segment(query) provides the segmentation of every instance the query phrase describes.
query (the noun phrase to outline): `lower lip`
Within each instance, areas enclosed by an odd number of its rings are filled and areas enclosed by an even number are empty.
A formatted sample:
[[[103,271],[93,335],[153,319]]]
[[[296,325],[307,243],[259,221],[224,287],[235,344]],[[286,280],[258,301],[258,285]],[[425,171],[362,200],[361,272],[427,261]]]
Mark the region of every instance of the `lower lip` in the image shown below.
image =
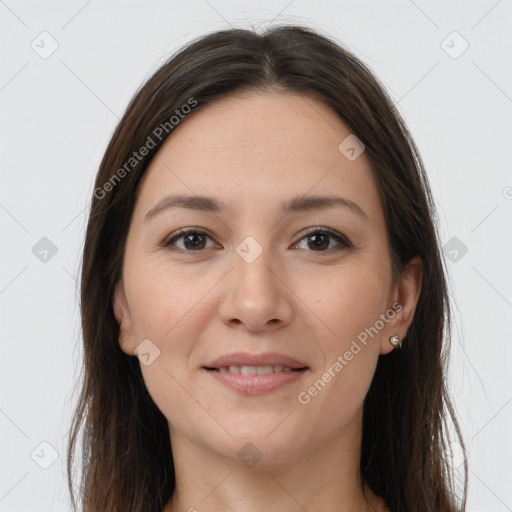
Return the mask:
[[[261,395],[275,390],[289,384],[295,382],[303,376],[307,369],[295,371],[273,373],[264,375],[250,375],[236,374],[229,372],[222,372],[205,369],[212,377],[227,387],[243,395]]]

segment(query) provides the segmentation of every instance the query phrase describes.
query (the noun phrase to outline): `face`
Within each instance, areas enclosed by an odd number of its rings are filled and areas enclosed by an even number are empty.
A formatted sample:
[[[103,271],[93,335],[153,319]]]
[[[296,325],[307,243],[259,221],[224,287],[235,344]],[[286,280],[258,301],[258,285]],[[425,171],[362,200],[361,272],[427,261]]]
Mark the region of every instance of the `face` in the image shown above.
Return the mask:
[[[155,156],[141,182],[129,230],[122,275],[115,294],[114,311],[121,328],[123,351],[131,355],[137,352],[148,391],[169,422],[171,434],[232,459],[248,441],[269,461],[276,462],[294,458],[361,430],[362,403],[370,385],[378,358],[394,349],[388,338],[396,334],[403,338],[412,319],[421,280],[419,271],[406,273],[393,284],[386,226],[376,183],[364,151],[356,158],[338,146],[352,133],[328,107],[313,97],[288,93],[252,94],[225,97],[202,108],[180,124]],[[315,197],[342,198],[336,202],[306,201]],[[168,197],[181,195],[193,200],[171,203]],[[215,201],[198,200],[204,195]]]

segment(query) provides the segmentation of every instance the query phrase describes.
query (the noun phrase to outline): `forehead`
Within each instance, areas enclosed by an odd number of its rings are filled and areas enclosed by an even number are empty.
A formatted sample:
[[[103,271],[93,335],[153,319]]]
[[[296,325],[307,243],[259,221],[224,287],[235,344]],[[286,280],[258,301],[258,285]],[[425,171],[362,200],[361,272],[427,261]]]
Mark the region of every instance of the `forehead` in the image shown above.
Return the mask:
[[[138,206],[139,214],[145,215],[150,208],[166,194],[173,193],[214,196],[223,200],[232,215],[249,204],[253,208],[269,208],[273,205],[280,206],[286,199],[303,195],[338,194],[356,202],[372,218],[382,213],[379,196],[371,166],[364,153],[354,160],[348,159],[338,146],[352,134],[335,112],[318,99],[308,95],[281,93],[249,93],[227,96],[209,103],[193,113],[176,127],[152,160],[140,184]]]

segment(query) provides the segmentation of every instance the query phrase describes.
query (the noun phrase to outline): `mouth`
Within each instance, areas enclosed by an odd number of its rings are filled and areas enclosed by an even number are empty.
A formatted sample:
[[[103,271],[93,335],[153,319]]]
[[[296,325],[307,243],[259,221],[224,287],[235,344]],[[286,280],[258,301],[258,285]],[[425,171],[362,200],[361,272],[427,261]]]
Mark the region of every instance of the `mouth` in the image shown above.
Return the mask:
[[[293,368],[281,365],[253,366],[242,366],[230,365],[232,366],[212,367],[202,367],[207,370],[214,372],[247,375],[266,375],[278,373],[295,372],[303,372],[309,369],[308,367]]]
[[[300,370],[308,367],[306,364],[290,356],[273,352],[269,352],[260,354],[253,354],[246,352],[234,352],[236,353],[227,354],[205,364],[202,368],[224,372],[239,373],[247,375],[277,373],[284,371]]]
[[[217,382],[240,395],[250,396],[266,394],[297,382],[310,368],[296,359],[276,353],[270,353],[257,355],[246,353],[237,353],[224,356],[203,366],[202,370]]]

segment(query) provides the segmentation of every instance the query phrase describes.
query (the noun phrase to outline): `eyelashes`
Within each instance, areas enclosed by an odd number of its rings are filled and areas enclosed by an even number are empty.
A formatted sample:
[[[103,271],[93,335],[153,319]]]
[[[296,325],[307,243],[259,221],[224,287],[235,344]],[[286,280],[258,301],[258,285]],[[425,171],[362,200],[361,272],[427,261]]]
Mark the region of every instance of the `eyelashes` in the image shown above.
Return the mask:
[[[334,250],[338,250],[342,248],[348,249],[352,247],[352,245],[347,237],[329,228],[322,228],[316,227],[314,228],[310,228],[302,237],[299,241],[299,243],[306,239],[314,239],[316,244],[317,240],[317,236],[319,241],[323,236],[323,239],[329,237],[336,241],[340,245],[333,248],[327,249],[327,251],[310,251],[313,252],[326,252]],[[318,248],[321,244],[317,245],[313,245]]]
[[[164,247],[170,248],[174,250],[177,249],[174,246],[175,242],[181,239],[188,239],[190,242],[190,238],[195,234],[197,239],[197,237],[201,237],[205,238],[206,237],[211,239],[211,237],[206,233],[197,229],[185,229],[172,236],[161,245]],[[191,251],[186,252],[199,252],[202,248],[201,246],[198,251],[197,247]],[[187,250],[185,249],[177,248],[180,250]],[[200,246],[202,244],[197,244]]]
[[[294,246],[295,247],[299,245],[305,240],[307,249],[303,249],[309,252],[324,253],[330,254],[335,251],[352,248],[352,244],[348,238],[341,234],[329,228],[323,227],[314,227],[306,231]],[[179,251],[189,253],[197,253],[201,252],[210,247],[205,247],[205,243],[206,239],[214,240],[209,234],[199,229],[193,228],[186,228],[174,234],[163,242],[161,246],[174,251]],[[175,246],[178,241],[184,241],[184,248]],[[333,240],[339,244],[330,248],[331,240]],[[185,244],[191,244],[188,248]],[[315,249],[309,250],[310,246]],[[324,243],[327,239],[327,244]]]

